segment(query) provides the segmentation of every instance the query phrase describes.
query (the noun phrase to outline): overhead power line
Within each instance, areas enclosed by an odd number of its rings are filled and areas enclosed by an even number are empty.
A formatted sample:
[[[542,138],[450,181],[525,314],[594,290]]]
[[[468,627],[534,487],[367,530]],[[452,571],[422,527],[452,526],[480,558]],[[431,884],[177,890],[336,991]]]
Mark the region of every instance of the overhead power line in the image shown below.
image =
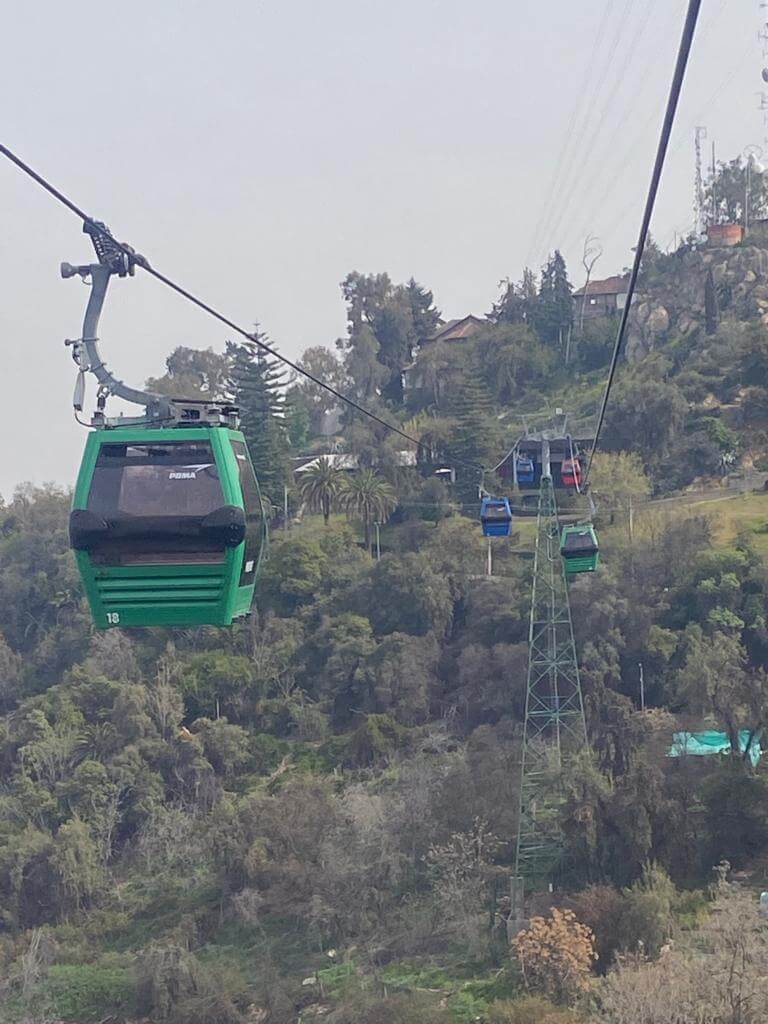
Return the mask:
[[[525,263],[526,267],[530,265],[536,253],[535,248],[550,218],[554,199],[559,191],[562,177],[570,165],[570,148],[573,141],[578,138],[577,128],[589,111],[588,89],[594,68],[594,61],[599,51],[611,11],[611,0],[607,0],[595,37],[591,54],[586,64],[581,84],[576,94],[577,98],[569,123],[569,127],[551,176],[547,190],[540,207],[540,214],[530,244]]]
[[[105,226],[88,215],[69,198],[4,145],[0,142],[0,152],[58,201],[97,232],[109,239],[134,262],[149,274],[202,310],[247,340],[280,361],[305,378],[332,395],[338,400],[424,451],[431,452],[430,446],[413,437],[394,424],[384,419],[291,360],[272,347],[185,288],[153,267],[145,257],[139,254],[130,246],[117,240]],[[451,461],[464,466],[482,474],[484,467],[451,456]]]
[[[626,331],[629,315],[658,190],[688,62],[702,0],[689,0],[688,6],[663,123],[641,225],[628,287],[626,300],[617,333],[593,442],[584,476],[584,486],[587,482],[595,453],[597,449],[613,382]]]

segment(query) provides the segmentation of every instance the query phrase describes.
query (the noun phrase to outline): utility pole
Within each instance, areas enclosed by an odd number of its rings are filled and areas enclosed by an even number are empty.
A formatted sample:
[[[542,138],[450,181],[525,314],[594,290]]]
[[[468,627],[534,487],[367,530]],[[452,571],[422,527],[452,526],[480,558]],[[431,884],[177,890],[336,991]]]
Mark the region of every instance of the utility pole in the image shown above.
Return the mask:
[[[761,70],[762,85],[768,83],[768,67],[765,66],[765,61],[768,56],[768,22],[765,21],[765,12],[768,5],[764,1],[759,4],[761,11],[762,25],[761,30],[758,34],[758,39],[762,44],[762,60],[763,66]],[[764,134],[768,124],[768,95],[763,88],[759,94],[760,97],[760,109],[763,115],[763,126]],[[764,142],[768,144],[768,137],[764,136]]]
[[[716,190],[716,160],[715,143],[713,139],[712,146],[711,184],[712,196],[711,224],[716,225],[717,223],[717,213]]]
[[[491,538],[490,535],[487,539],[487,558],[486,575],[490,577],[493,573],[492,572],[492,549]]]
[[[638,662],[639,674],[640,700],[641,711],[645,712],[645,702],[644,679],[644,667],[642,662]]]
[[[288,489],[287,485],[284,485],[284,531],[287,533],[289,529],[288,506]]]
[[[633,498],[630,493],[628,500],[628,530],[630,543],[632,544],[634,540],[634,515]]]

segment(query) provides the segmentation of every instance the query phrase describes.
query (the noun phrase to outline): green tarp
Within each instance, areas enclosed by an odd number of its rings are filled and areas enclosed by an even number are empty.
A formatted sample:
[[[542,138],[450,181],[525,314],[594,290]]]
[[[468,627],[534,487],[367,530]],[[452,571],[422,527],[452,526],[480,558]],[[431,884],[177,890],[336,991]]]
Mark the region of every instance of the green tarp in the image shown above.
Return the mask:
[[[678,732],[673,734],[673,743],[667,755],[673,757],[688,756],[703,756],[727,753],[731,747],[726,733],[714,731],[706,731],[701,733]],[[754,767],[762,755],[759,737],[755,736],[752,740],[749,752],[749,757]],[[751,734],[749,730],[740,730],[739,735],[739,743],[740,751],[744,753]]]

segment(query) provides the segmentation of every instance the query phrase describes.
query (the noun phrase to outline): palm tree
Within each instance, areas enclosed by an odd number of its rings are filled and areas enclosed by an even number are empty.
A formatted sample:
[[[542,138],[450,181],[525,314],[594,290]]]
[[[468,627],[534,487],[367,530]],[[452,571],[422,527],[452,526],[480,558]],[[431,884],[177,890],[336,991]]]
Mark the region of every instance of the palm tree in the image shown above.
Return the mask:
[[[397,506],[396,494],[390,484],[369,469],[365,469],[344,479],[339,497],[341,505],[346,511],[359,515],[363,520],[365,545],[369,552],[371,551],[371,527],[374,521],[386,519]]]
[[[325,524],[328,524],[329,518],[342,484],[342,475],[340,471],[334,468],[329,459],[324,456],[319,459],[303,473],[299,488],[301,498],[307,502],[312,510],[322,512]]]

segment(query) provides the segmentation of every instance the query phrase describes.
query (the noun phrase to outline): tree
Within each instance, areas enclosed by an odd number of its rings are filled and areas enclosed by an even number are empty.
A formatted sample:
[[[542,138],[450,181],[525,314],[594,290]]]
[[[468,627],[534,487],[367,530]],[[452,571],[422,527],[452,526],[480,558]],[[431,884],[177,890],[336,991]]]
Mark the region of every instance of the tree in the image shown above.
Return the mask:
[[[230,353],[217,353],[211,348],[202,350],[178,346],[166,360],[167,373],[161,377],[147,379],[146,386],[148,390],[173,397],[214,401],[226,398],[230,368]]]
[[[394,285],[387,274],[365,275],[352,271],[342,283],[342,292],[348,305],[349,338],[343,345],[348,348],[347,368],[354,380],[370,387],[376,377],[385,397],[399,404],[403,401],[402,371],[412,358],[414,349],[432,335],[440,319],[439,311],[434,307],[432,293],[411,278],[406,285]],[[374,373],[372,355],[383,369],[384,373]]]
[[[396,493],[389,484],[370,469],[363,469],[345,478],[339,492],[339,500],[342,508],[349,513],[360,516],[363,523],[365,548],[371,552],[372,536],[372,526],[375,520],[386,520],[397,505]]]
[[[347,383],[343,365],[333,351],[323,346],[314,346],[305,350],[299,361],[300,367],[344,394]],[[338,401],[331,393],[305,377],[298,377],[293,388],[305,403],[310,417],[310,433],[315,436],[320,433],[325,416],[338,406]]]
[[[578,921],[572,911],[552,908],[549,917],[534,917],[527,928],[518,933],[512,941],[512,947],[522,972],[527,989],[541,992],[559,1002],[572,1002],[588,988],[591,971],[597,956],[594,949],[594,937],[590,929]]]
[[[636,452],[597,452],[594,458],[590,473],[590,486],[599,511],[603,515],[602,506],[609,514],[612,523],[616,512],[629,514],[634,507],[648,497],[651,491],[651,484],[645,472],[642,460]]]
[[[707,335],[713,335],[717,332],[719,317],[718,299],[711,267],[708,270],[705,280],[704,307],[705,305],[705,330]]]
[[[433,636],[417,637],[395,632],[385,638],[366,661],[361,670],[361,678],[368,690],[363,708],[374,712],[392,715],[396,721],[405,726],[421,724],[427,719],[430,699],[437,686],[437,675],[438,645]]]
[[[667,379],[669,369],[662,357],[651,356],[620,378],[615,388],[607,410],[605,426],[605,436],[611,448],[638,452],[647,466],[654,466],[667,454],[672,440],[684,421],[688,406],[684,396],[676,383]]]
[[[497,324],[514,324],[533,323],[535,319],[538,296],[537,284],[535,275],[531,269],[526,267],[523,272],[522,280],[516,285],[508,278],[503,279],[499,284],[502,292],[500,298],[493,306],[491,311],[488,315],[488,319]]]
[[[547,343],[564,351],[567,334],[573,324],[573,310],[572,287],[568,279],[566,264],[559,250],[555,250],[542,270],[541,279],[535,315],[535,326],[541,338]]]
[[[743,727],[752,730],[759,729],[765,716],[766,689],[764,680],[745,671],[747,657],[739,636],[732,631],[727,633],[717,628],[708,637],[698,625],[690,625],[687,631],[688,640],[686,660],[677,677],[678,694],[694,712],[714,714],[726,733],[729,741],[731,759],[749,764],[749,751],[741,751],[739,732]],[[754,721],[753,715],[759,715],[758,721]]]
[[[261,485],[263,494],[275,504],[282,503],[283,489],[288,481],[288,441],[286,432],[284,386],[285,376],[277,360],[267,355],[255,345],[228,343],[227,350],[232,362],[230,377],[230,388],[233,399],[240,408],[241,423],[255,471]]]
[[[686,942],[685,937],[656,961],[649,961],[642,953],[622,959],[600,987],[596,1020],[600,1024],[697,1024],[704,1021],[728,1024],[761,1024],[768,1015],[768,936],[753,893],[723,884],[719,889],[712,911]]]
[[[345,370],[352,384],[354,397],[359,401],[369,401],[377,395],[390,377],[388,370],[379,360],[380,345],[371,327],[362,323],[347,343],[342,342],[336,343],[347,348],[344,364]]]
[[[260,591],[260,604],[273,608],[280,614],[290,616],[300,607],[311,602],[319,593],[324,575],[328,568],[328,559],[318,542],[306,537],[299,537],[288,542],[276,544],[266,565]]]
[[[369,616],[378,634],[401,632],[422,637],[431,632],[440,637],[444,635],[451,620],[453,605],[448,581],[434,569],[427,558],[418,554],[406,554],[401,556],[386,555],[377,563],[371,575]]]
[[[335,468],[327,457],[321,457],[300,476],[299,492],[302,499],[307,502],[312,510],[322,512],[325,525],[329,523],[330,515],[343,484],[343,474]]]
[[[471,353],[462,386],[453,397],[451,412],[456,421],[456,428],[448,455],[455,465],[459,494],[463,502],[477,501],[482,467],[493,467],[501,456],[500,431],[498,421],[493,414],[494,408],[493,398],[486,384],[483,369],[479,355]]]
[[[532,328],[526,324],[511,324],[503,322],[479,333],[476,340],[479,358],[487,387],[497,401],[502,404],[512,401],[525,386],[544,378],[552,366],[552,354],[541,343]]]
[[[416,282],[414,278],[410,278],[405,287],[405,294],[410,306],[413,324],[413,335],[416,345],[421,346],[434,334],[440,321],[440,313],[435,306],[433,293]]]
[[[744,221],[747,189],[748,162],[740,156],[728,162],[718,162],[714,179],[709,181],[705,189],[706,209],[712,211],[714,205],[714,219],[715,223]],[[752,160],[749,170],[749,222],[768,216],[768,173]]]
[[[77,911],[92,901],[102,891],[105,880],[98,848],[87,825],[80,818],[74,817],[60,827],[54,843],[51,859],[58,884],[60,905],[65,916],[71,911]]]

